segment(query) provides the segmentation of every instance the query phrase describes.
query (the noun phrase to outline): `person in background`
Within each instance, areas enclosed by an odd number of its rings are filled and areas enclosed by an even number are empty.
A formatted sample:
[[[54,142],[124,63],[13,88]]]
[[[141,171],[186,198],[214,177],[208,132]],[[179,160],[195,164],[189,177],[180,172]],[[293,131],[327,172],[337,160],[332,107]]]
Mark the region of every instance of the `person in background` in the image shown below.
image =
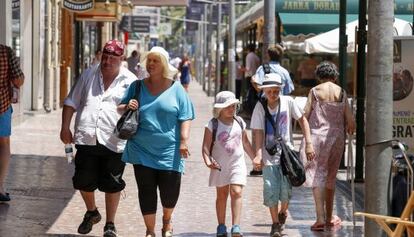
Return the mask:
[[[298,77],[300,80],[300,84],[305,87],[313,87],[317,85],[317,82],[315,74],[315,70],[318,64],[318,62],[315,58],[313,54],[310,54],[308,58],[302,61],[299,65],[298,70],[297,68]]]
[[[124,111],[128,109],[139,110],[139,123],[137,134],[127,141],[126,147],[122,157],[123,161],[133,164],[136,182],[138,187],[139,204],[146,227],[146,237],[154,237],[156,220],[158,189],[161,201],[163,214],[162,221],[162,237],[169,237],[173,236],[172,215],[180,194],[181,176],[184,171],[185,159],[189,157],[188,145],[191,121],[195,117],[193,105],[188,95],[180,84],[172,80],[178,70],[169,64],[169,54],[164,48],[155,46],[148,53],[142,62],[149,75],[145,80],[135,82],[129,87],[117,110]],[[136,85],[141,86],[141,92],[138,99],[134,99]]]
[[[94,66],[100,63],[101,61],[102,54],[102,50],[101,49],[97,49],[95,52],[95,55],[92,61],[91,66]]]
[[[250,44],[248,48],[249,52],[246,56],[245,62],[246,60],[245,77],[247,81],[248,79],[249,83],[251,79],[255,74],[257,70],[260,65],[260,58],[256,55],[255,50],[256,48],[254,44]]]
[[[139,63],[139,60],[138,53],[135,49],[131,54],[130,57],[128,57],[126,61],[127,61],[128,69],[129,70],[137,76],[138,74],[137,68],[136,68]]]
[[[338,74],[336,67],[333,63],[325,61],[318,65],[315,73],[317,77],[322,83],[310,90],[305,108],[305,115],[309,122],[311,137],[311,141],[315,150],[315,155],[314,159],[310,159],[303,151],[307,141],[302,141],[301,157],[305,167],[306,173],[306,182],[303,186],[312,187],[313,194],[315,202],[316,217],[316,221],[311,227],[311,231],[322,231],[326,228],[341,224],[341,219],[337,216],[333,215],[333,207],[336,177],[343,154],[345,146],[345,132],[352,134],[355,130],[355,123],[351,108],[350,108],[345,90],[335,84]]]
[[[188,87],[191,80],[191,63],[188,57],[186,56],[185,55],[182,59],[181,63],[179,65],[180,77],[180,81],[185,90],[188,92]]]
[[[120,197],[120,193],[125,187],[125,183],[122,177],[125,165],[121,158],[126,141],[120,139],[114,135],[113,131],[121,115],[116,109],[128,86],[137,79],[135,75],[121,65],[124,54],[124,44],[117,40],[110,40],[104,45],[101,63],[97,66],[91,67],[82,74],[70,91],[64,102],[60,135],[61,141],[66,144],[74,143],[77,150],[75,157],[75,172],[72,179],[74,188],[80,191],[87,210],[81,223],[78,228],[78,233],[87,234],[92,230],[92,226],[102,219],[95,202],[95,189],[105,193],[106,217],[106,223],[104,227],[104,237],[114,237],[118,235],[115,226],[115,216]],[[74,113],[76,112],[74,137],[70,128],[71,121]]]
[[[202,149],[202,153],[205,164],[210,170],[209,186],[216,187],[217,196],[216,201],[216,211],[218,224],[216,237],[227,237],[227,228],[225,224],[227,199],[230,193],[231,201],[232,224],[231,233],[232,237],[241,237],[240,221],[242,204],[242,196],[243,188],[246,184],[247,171],[244,156],[245,151],[254,162],[254,152],[250,142],[247,136],[246,125],[242,118],[236,115],[237,105],[239,101],[231,91],[222,91],[217,94],[213,112],[214,119],[210,120],[205,129]]]
[[[281,76],[283,85],[281,92],[284,95],[289,95],[294,89],[294,85],[288,71],[279,64],[283,56],[284,52],[283,47],[278,44],[270,46],[267,51],[270,60],[268,63],[270,67],[270,72],[279,74]],[[262,64],[257,70],[253,78],[253,85],[257,92],[261,92],[259,86],[261,86],[264,79],[265,73]]]
[[[11,153],[10,148],[11,122],[13,110],[12,105],[11,106],[13,94],[11,87],[20,88],[24,82],[24,75],[20,67],[20,62],[11,48],[7,46],[0,44],[0,202],[7,202],[11,200],[9,193],[6,192],[4,184],[8,171]]]
[[[275,73],[266,74],[259,89],[263,89],[264,94],[266,99],[265,102],[258,102],[253,112],[250,126],[253,131],[256,146],[255,149],[258,161],[254,163],[257,170],[263,169],[263,204],[269,208],[272,221],[272,225],[270,235],[272,237],[281,237],[283,228],[287,217],[288,206],[292,191],[292,187],[288,179],[283,173],[280,163],[281,151],[281,147],[276,142],[276,135],[274,134],[273,123],[277,126],[279,134],[285,144],[292,149],[294,146],[292,136],[292,118],[298,121],[301,127],[306,144],[304,153],[308,159],[312,159],[314,155],[313,147],[311,141],[309,126],[308,122],[301,110],[292,97],[281,95],[280,91],[283,86],[282,78],[279,74]],[[267,109],[273,119],[272,123],[266,116]],[[269,151],[268,147],[272,147],[271,151]],[[281,208],[279,212],[279,200]]]
[[[235,82],[236,88],[236,98],[239,99],[240,99],[241,92],[242,86],[243,75],[245,71],[245,69],[240,61],[240,59],[238,55],[236,54],[235,58],[236,62],[236,78]]]

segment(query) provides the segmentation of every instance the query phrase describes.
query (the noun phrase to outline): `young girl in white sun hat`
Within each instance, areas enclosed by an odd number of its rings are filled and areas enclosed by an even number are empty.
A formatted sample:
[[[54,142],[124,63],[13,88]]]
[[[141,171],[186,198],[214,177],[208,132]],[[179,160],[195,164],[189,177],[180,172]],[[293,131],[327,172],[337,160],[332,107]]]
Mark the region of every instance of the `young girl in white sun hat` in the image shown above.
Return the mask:
[[[218,224],[216,236],[220,237],[227,236],[227,229],[225,224],[226,208],[227,199],[230,192],[232,212],[232,220],[231,237],[237,237],[242,236],[240,228],[240,218],[242,203],[242,194],[243,188],[246,184],[247,169],[244,157],[245,150],[250,157],[254,162],[254,152],[246,132],[246,125],[242,118],[236,115],[236,111],[239,101],[231,91],[222,91],[217,94],[213,112],[214,116],[206,126],[203,140],[202,153],[204,161],[207,167],[211,169],[209,180],[209,186],[215,186],[217,191],[216,208]]]

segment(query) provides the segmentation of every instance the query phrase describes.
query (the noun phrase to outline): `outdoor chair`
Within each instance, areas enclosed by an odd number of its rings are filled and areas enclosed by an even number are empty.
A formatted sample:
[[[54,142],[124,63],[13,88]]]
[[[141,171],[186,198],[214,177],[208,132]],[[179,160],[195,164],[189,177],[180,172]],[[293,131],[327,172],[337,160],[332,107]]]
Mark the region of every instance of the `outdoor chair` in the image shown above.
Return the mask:
[[[389,237],[401,237],[407,228],[408,237],[414,237],[414,222],[409,219],[414,210],[414,191],[412,191],[410,196],[400,217],[396,217],[381,215],[373,214],[362,212],[355,212],[354,215],[357,216],[363,216],[375,220],[378,225],[386,232]],[[396,226],[393,231],[390,227],[389,224],[395,224]]]

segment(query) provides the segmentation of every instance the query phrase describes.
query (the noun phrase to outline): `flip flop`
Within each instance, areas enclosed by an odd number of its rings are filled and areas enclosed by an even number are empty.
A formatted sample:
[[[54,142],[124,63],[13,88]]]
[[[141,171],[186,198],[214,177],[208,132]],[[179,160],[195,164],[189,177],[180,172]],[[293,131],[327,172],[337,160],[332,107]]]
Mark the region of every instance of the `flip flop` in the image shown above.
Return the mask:
[[[324,231],[325,225],[324,223],[316,223],[318,222],[315,223],[310,227],[311,231]]]
[[[328,223],[327,221],[326,226],[329,227],[340,226],[342,222],[342,221],[338,216],[334,215],[333,215],[331,220],[332,221]]]

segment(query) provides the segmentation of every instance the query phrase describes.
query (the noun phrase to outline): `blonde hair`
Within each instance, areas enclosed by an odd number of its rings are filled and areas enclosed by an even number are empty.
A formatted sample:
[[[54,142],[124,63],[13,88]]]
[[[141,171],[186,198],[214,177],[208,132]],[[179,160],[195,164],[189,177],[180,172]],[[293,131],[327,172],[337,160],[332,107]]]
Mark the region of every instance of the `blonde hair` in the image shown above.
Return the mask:
[[[144,67],[146,67],[147,59],[149,55],[153,55],[158,57],[160,60],[163,67],[163,77],[173,80],[174,76],[177,74],[178,70],[174,68],[176,70],[170,70],[169,62],[167,60],[161,53],[157,52],[149,52],[145,57],[142,63]]]

